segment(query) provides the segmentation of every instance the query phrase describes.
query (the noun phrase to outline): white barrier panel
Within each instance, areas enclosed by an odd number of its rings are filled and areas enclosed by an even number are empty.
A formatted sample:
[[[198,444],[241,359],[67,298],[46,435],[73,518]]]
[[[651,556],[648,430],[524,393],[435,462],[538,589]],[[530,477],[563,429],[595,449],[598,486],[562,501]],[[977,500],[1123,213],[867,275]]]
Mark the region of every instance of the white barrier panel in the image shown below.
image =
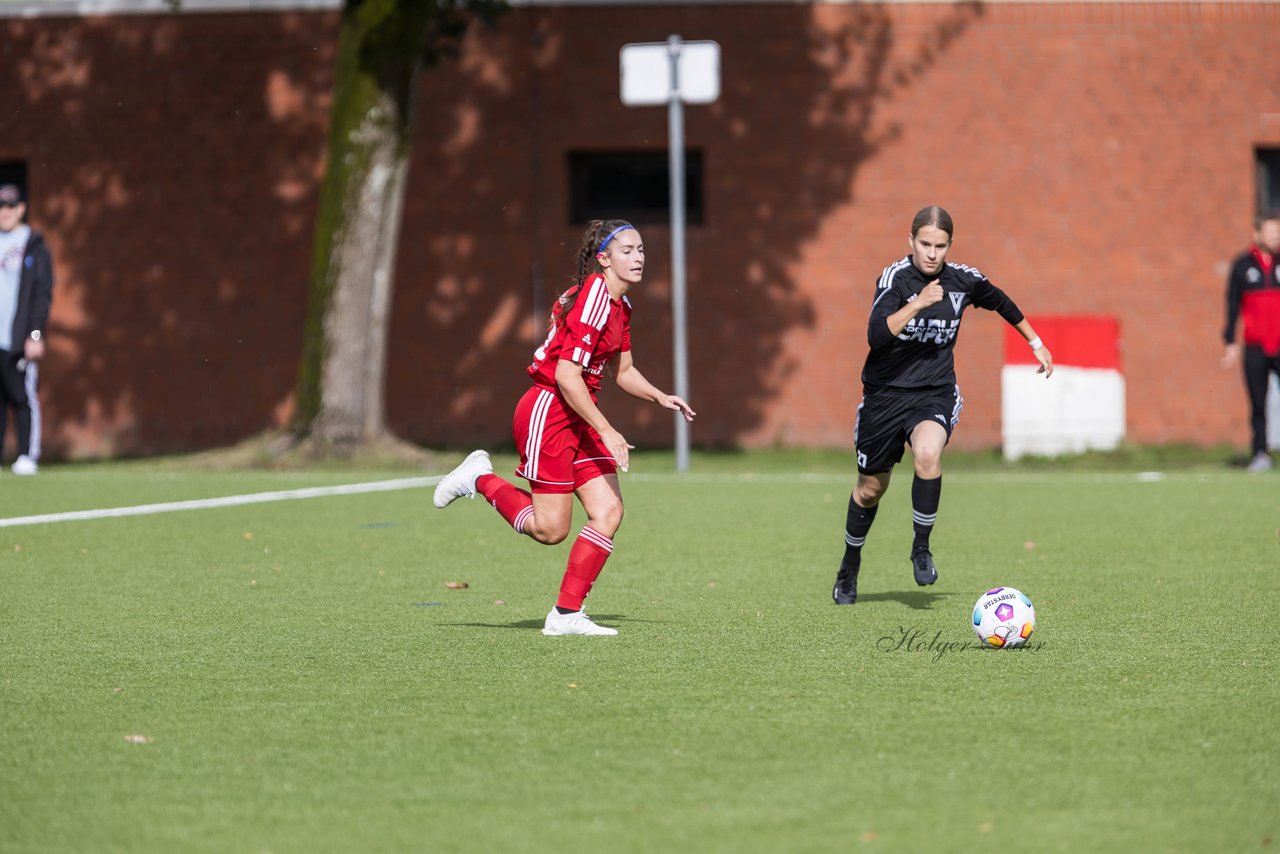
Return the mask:
[[[1052,456],[1089,450],[1110,450],[1117,447],[1125,436],[1125,379],[1118,371],[1055,365],[1053,377],[1047,380],[1031,366],[1013,365],[1002,368],[1002,412],[1003,452],[1006,459],[1016,459],[1025,455]]]
[[[1002,446],[1005,459],[1016,459],[1025,455],[1053,456],[1090,450],[1114,450],[1125,437],[1126,386],[1120,363],[1119,327],[1116,318],[1092,316],[1028,318],[1054,358],[1054,373],[1050,379],[1037,372],[1040,365],[1024,339],[1010,327],[1005,337],[1005,364],[1002,370]]]

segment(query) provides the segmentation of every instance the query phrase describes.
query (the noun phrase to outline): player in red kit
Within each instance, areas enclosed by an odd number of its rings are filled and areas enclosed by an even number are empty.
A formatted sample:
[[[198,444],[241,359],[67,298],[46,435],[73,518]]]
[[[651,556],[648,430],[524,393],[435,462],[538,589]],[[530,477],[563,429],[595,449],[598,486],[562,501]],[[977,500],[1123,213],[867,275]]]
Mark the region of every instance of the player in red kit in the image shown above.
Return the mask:
[[[512,432],[522,459],[515,473],[529,482],[531,491],[522,490],[493,473],[489,455],[481,449],[472,453],[437,485],[433,504],[442,509],[457,498],[483,495],[515,530],[548,546],[562,542],[569,533],[575,494],[587,513],[587,522],[573,543],[555,607],[547,614],[543,635],[617,635],[616,630],[595,624],[582,610],[583,603],[612,551],[614,536],[622,521],[623,506],[617,469],[628,470],[630,444],[608,421],[595,403],[605,366],[616,359],[616,384],[628,394],[678,412],[689,422],[696,414],[682,398],[659,391],[635,367],[631,350],[629,289],[641,281],[645,255],[639,232],[624,220],[593,221],[587,229],[578,258],[577,283],[559,298],[551,313],[550,331],[527,370],[533,384],[516,406]]]

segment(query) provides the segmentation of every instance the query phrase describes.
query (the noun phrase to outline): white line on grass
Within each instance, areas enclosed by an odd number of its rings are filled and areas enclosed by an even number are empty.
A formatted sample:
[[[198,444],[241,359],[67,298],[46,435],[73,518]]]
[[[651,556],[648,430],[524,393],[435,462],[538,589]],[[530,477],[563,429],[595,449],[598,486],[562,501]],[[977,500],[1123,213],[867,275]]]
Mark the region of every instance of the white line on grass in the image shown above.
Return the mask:
[[[850,474],[832,473],[705,473],[693,472],[679,473],[670,472],[666,473],[629,473],[622,481],[632,480],[640,482],[669,483],[710,483],[714,484],[761,483],[806,483],[851,482]]]
[[[225,507],[330,496],[400,490],[436,485],[441,476],[432,476],[323,487],[315,487],[212,498],[101,509],[55,513],[0,519],[0,527],[12,527],[61,522],[144,515],[189,510]]]
[[[1066,482],[1134,483],[1189,482],[1233,482],[1255,480],[1239,471],[1111,472],[1083,471],[978,471],[960,470],[947,475],[951,478],[968,482],[1027,484]],[[749,484],[845,483],[851,486],[857,478],[852,469],[847,473],[701,473],[697,472],[677,473],[631,473],[623,479],[648,483]],[[909,463],[904,470],[910,473]]]
[[[442,476],[430,476],[324,487],[318,487],[114,508],[56,513],[0,519],[0,528],[153,514],[166,512],[236,506],[290,500],[408,489],[436,485]],[[973,481],[1024,483],[1062,481],[1158,483],[1169,480],[1220,481],[1239,478],[1234,473],[1090,472],[959,472],[955,477]],[[633,473],[625,479],[653,483],[723,483],[727,484],[814,483],[853,483],[853,475],[842,473]]]
[[[672,483],[677,482],[711,484],[762,484],[845,483],[852,486],[857,477],[852,471],[845,473],[823,473],[819,472],[797,473],[631,473],[625,480],[654,483]],[[1165,479],[1165,474],[1157,472],[1127,473],[1079,472],[986,472],[958,471],[949,476],[967,481],[1032,482],[1072,480],[1122,482],[1155,482]],[[1197,480],[1204,475],[1196,475]]]

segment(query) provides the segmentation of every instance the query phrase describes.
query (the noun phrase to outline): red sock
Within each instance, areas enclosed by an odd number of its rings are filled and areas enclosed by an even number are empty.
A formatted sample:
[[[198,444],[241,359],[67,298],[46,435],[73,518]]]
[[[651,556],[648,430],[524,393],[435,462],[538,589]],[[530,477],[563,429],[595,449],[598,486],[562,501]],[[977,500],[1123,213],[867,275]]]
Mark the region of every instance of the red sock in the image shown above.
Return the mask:
[[[476,479],[476,490],[485,497],[506,521],[519,533],[524,533],[523,528],[526,521],[533,513],[531,494],[518,488],[496,475],[486,474]]]
[[[556,607],[577,611],[581,610],[583,602],[614,548],[612,540],[586,525],[582,530],[572,546]]]

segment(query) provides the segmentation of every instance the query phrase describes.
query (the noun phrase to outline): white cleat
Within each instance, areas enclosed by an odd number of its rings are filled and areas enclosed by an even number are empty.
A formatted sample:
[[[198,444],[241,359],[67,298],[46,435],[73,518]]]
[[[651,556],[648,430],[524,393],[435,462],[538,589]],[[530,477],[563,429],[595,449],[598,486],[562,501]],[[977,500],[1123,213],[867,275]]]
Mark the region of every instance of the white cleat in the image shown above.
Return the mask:
[[[437,486],[434,493],[434,505],[438,508],[443,508],[456,499],[463,497],[474,498],[476,491],[476,481],[480,475],[493,473],[492,463],[488,454],[485,450],[477,450],[468,455],[463,462],[448,474],[444,476]]]
[[[11,470],[15,475],[28,476],[35,476],[38,472],[38,464],[27,455],[20,455],[11,466]]]
[[[1274,464],[1270,455],[1264,451],[1259,451],[1253,458],[1247,467],[1247,471],[1251,473],[1260,473],[1272,470]]]
[[[599,636],[614,636],[618,634],[617,630],[599,625],[592,621],[582,610],[561,615],[554,607],[547,616],[542,633],[547,636],[582,635]]]

